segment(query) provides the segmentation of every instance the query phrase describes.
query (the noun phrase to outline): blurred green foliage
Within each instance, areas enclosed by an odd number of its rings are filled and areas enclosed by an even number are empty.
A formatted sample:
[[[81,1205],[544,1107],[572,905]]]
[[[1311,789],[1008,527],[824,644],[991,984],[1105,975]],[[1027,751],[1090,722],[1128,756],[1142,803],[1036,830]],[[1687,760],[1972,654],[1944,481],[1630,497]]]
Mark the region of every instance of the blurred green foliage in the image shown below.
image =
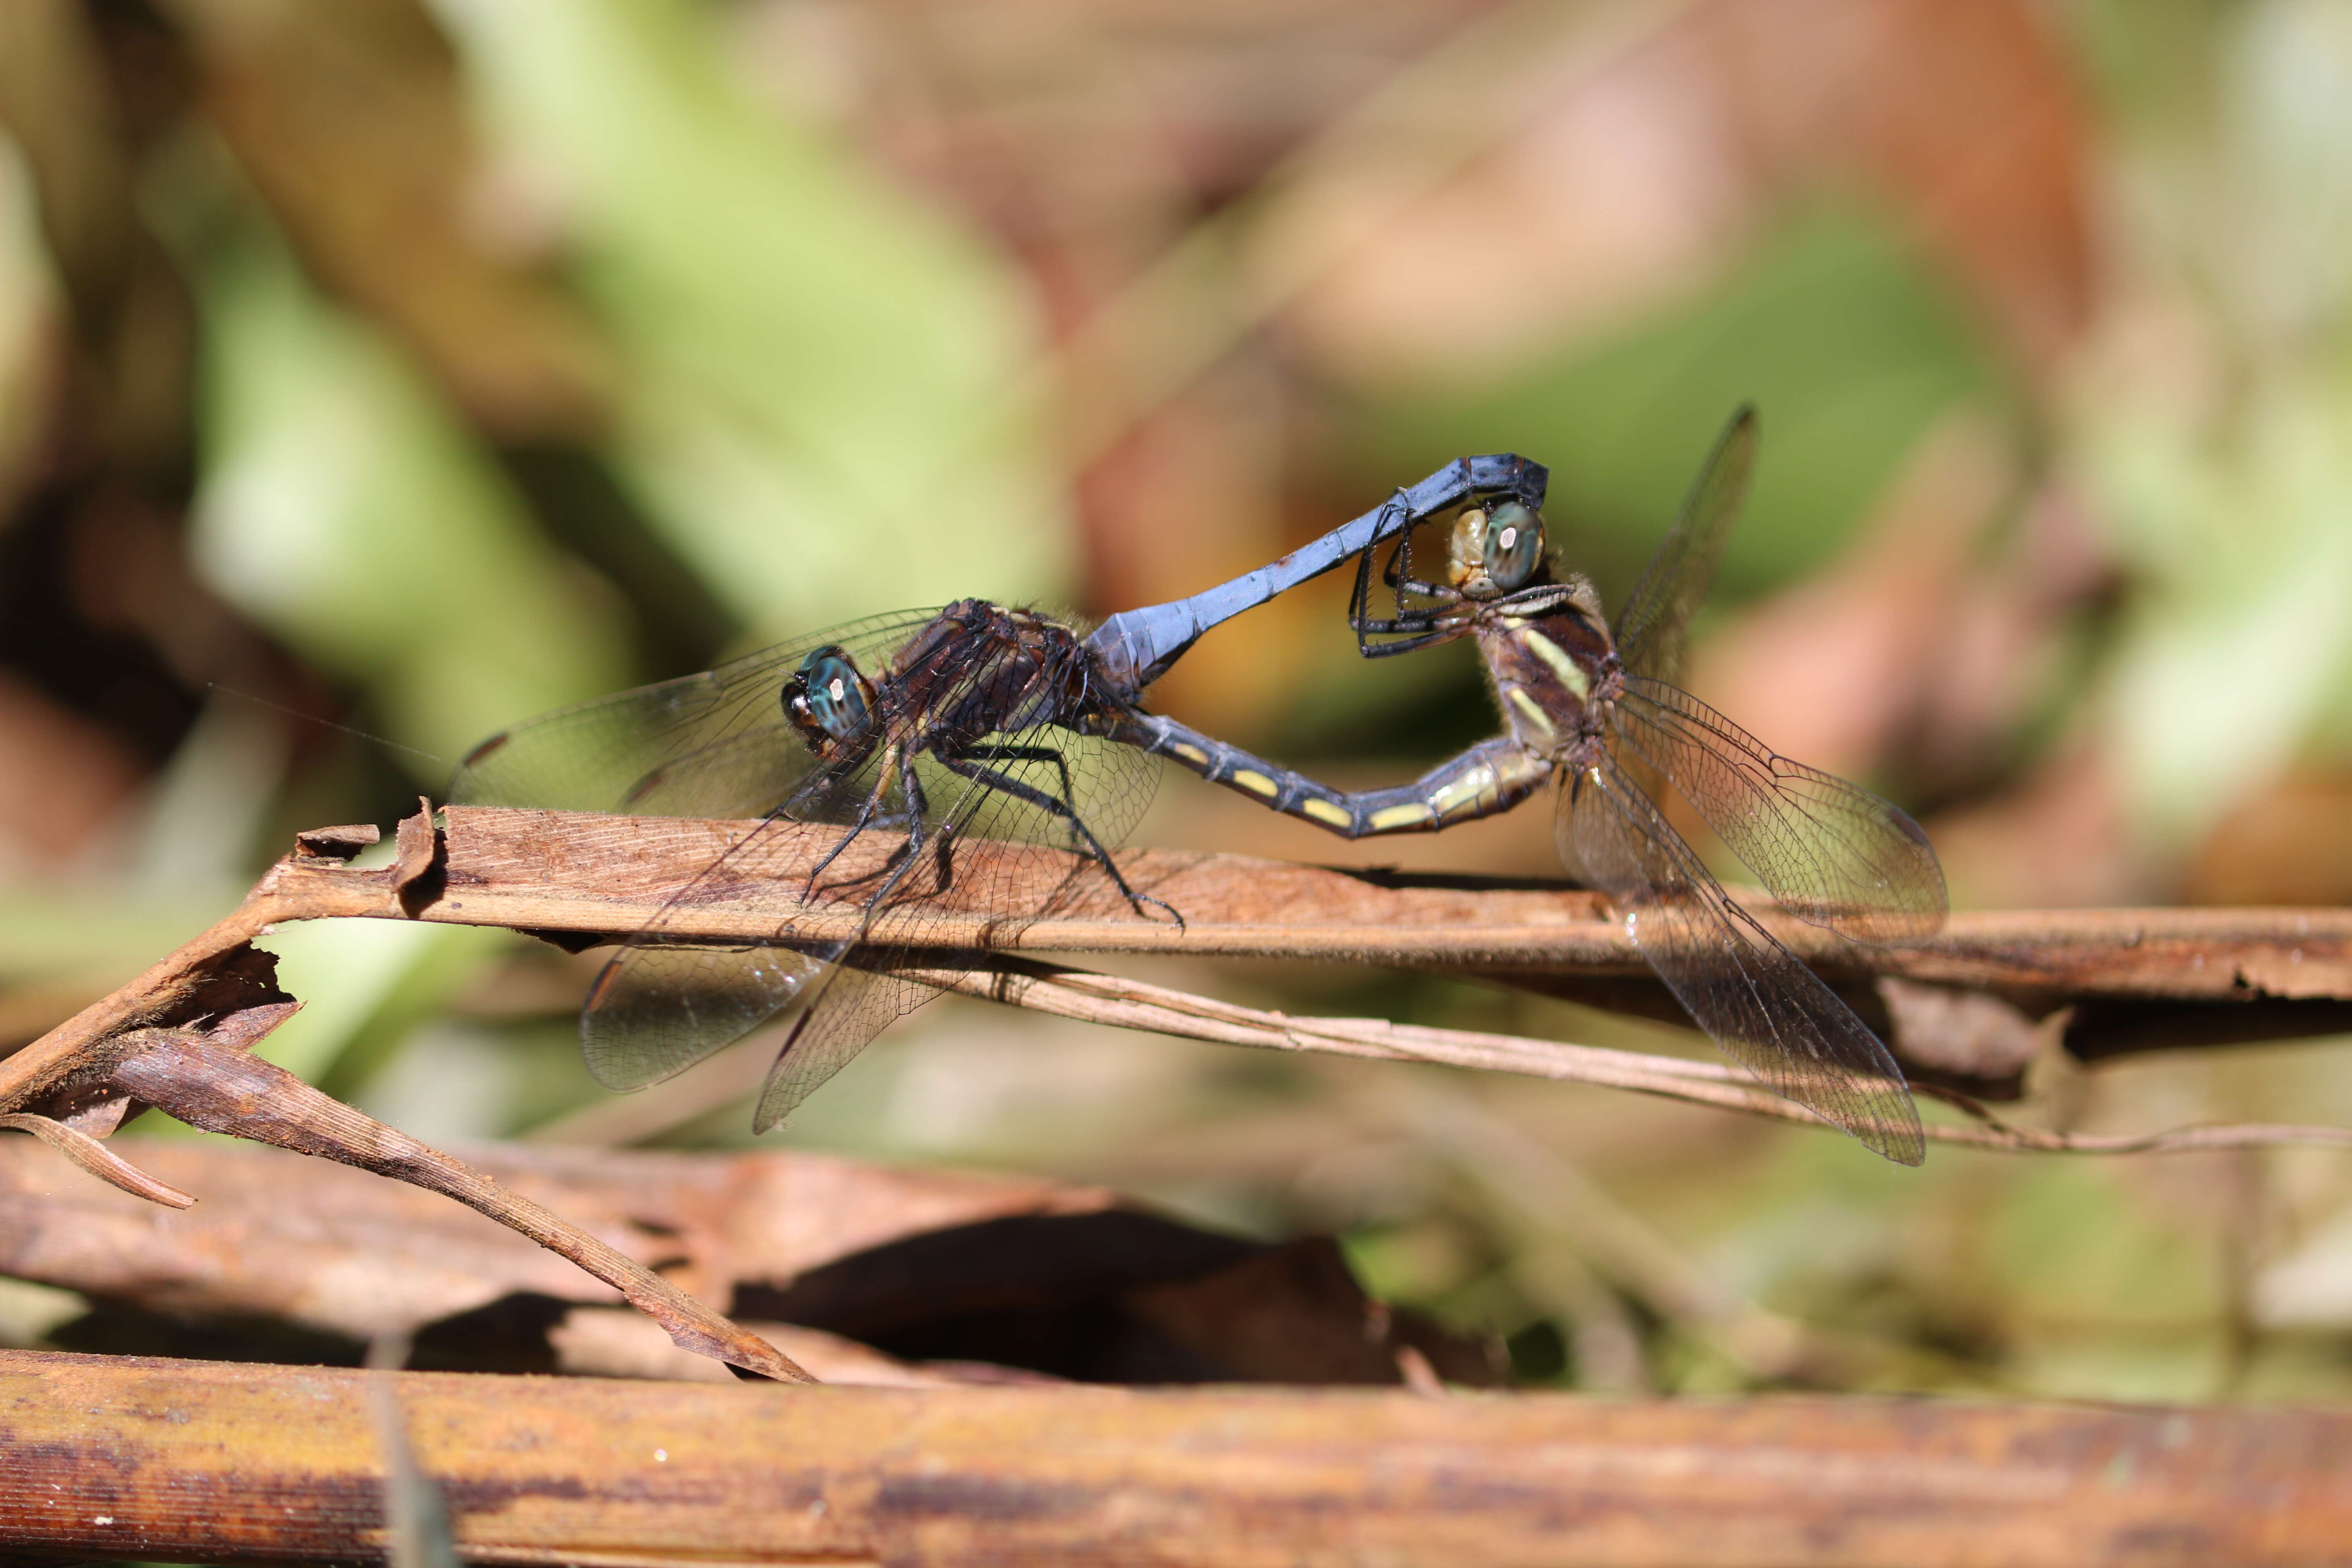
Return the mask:
[[[498,149],[556,208],[567,265],[614,354],[613,459],[664,535],[763,642],[810,626],[978,592],[1013,598],[1064,586],[1070,540],[1032,412],[1005,406],[1004,393],[1038,349],[1037,325],[1008,266],[979,237],[891,188],[834,138],[754,110],[725,74],[711,16],[679,0],[617,0],[605,4],[451,0],[439,8],[461,50]]]
[[[1472,449],[1510,449],[1538,455],[1553,469],[1550,521],[1567,555],[1618,603],[1664,531],[1724,419],[1744,402],[1763,410],[1764,444],[1751,497],[1724,555],[1719,586],[1732,598],[1753,597],[1819,568],[1839,550],[1928,425],[1960,401],[2000,398],[2003,379],[1946,286],[1877,209],[1833,207],[1792,214],[1716,287],[1496,386],[1370,409],[1367,449],[1411,471]]]
[[[514,717],[628,683],[620,606],[568,568],[538,531],[491,457],[377,331],[319,297],[283,257],[256,239],[216,259],[207,272],[205,477],[196,500],[195,560],[215,589],[327,671],[365,688],[394,740],[434,755],[410,770],[433,787],[470,744]]]
[[[2352,549],[2352,178],[2342,151],[2352,133],[2352,25],[2339,6],[2284,0],[2208,20],[2202,73],[2177,93],[2128,97],[2141,134],[2124,190],[2146,240],[2151,321],[2084,360],[2070,412],[2069,451],[2138,585],[2113,664],[2122,771],[2144,838],[2168,855],[2184,854],[2252,786],[2307,756],[2352,757],[2352,617],[2344,613]]]

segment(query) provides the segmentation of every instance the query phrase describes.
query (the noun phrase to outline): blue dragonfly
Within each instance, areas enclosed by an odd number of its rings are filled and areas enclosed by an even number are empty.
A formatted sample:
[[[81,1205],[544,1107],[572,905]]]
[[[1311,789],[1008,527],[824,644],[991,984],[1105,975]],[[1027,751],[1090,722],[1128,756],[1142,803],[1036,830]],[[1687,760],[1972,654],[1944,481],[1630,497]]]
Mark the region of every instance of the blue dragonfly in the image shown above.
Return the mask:
[[[448,787],[452,804],[761,821],[621,944],[593,985],[581,1016],[583,1056],[593,1077],[614,1090],[640,1089],[682,1070],[776,1018],[787,1024],[753,1113],[755,1131],[773,1127],[889,1023],[938,993],[892,962],[929,917],[950,908],[1013,918],[1034,911],[1038,893],[986,847],[1009,842],[1065,849],[1076,870],[1100,878],[1141,918],[1180,921],[1176,911],[1130,885],[1112,853],[1148,805],[1161,756],[1334,831],[1386,831],[1399,811],[1453,819],[1493,805],[1492,781],[1465,773],[1348,796],[1142,709],[1141,694],[1210,628],[1426,521],[1466,505],[1541,507],[1545,468],[1505,453],[1458,460],[1279,562],[1182,600],[1117,614],[1090,631],[1059,616],[973,599],[838,626],[698,674],[558,709],[489,736],[466,755]],[[796,884],[798,908],[759,943],[716,947],[693,936],[696,910],[743,883]],[[812,868],[810,828],[831,831]]]

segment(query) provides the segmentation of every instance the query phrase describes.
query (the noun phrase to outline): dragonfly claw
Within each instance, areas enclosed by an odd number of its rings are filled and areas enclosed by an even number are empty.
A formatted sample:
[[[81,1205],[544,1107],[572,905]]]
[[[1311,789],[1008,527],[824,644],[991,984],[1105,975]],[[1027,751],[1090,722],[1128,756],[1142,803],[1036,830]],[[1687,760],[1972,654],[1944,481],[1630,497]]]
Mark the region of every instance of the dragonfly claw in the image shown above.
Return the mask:
[[[1181,912],[1165,901],[1150,895],[1131,892],[1129,896],[1131,903],[1139,916],[1146,919],[1152,918],[1144,912],[1143,905],[1150,904],[1166,911],[1175,923],[1181,935],[1187,929],[1185,921]]]

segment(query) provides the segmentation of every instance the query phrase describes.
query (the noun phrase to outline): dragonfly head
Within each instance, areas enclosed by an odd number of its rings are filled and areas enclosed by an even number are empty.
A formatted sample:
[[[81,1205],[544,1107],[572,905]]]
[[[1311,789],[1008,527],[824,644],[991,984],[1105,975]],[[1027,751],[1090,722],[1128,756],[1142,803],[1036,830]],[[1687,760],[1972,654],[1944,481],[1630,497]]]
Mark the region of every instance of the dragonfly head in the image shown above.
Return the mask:
[[[1486,507],[1470,507],[1458,516],[1448,539],[1448,584],[1471,599],[1490,599],[1518,591],[1536,582],[1545,563],[1545,528],[1540,514],[1516,499],[1502,499]]]
[[[818,756],[827,760],[859,750],[867,738],[873,722],[874,688],[842,647],[830,644],[809,654],[783,688],[782,702],[787,718]]]

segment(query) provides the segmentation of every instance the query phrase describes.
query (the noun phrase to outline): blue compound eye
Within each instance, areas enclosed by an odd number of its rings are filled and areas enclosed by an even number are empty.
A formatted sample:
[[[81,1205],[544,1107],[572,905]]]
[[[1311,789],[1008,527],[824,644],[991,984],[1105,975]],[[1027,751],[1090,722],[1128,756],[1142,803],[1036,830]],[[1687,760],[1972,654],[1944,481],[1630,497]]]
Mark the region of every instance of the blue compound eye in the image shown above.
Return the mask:
[[[813,651],[803,662],[785,691],[785,708],[795,724],[806,731],[820,731],[835,742],[845,742],[859,738],[871,721],[872,689],[845,651],[834,645]]]
[[[1503,592],[1513,592],[1531,582],[1542,559],[1544,547],[1543,524],[1539,515],[1519,501],[1507,500],[1496,504],[1488,513],[1485,530],[1483,561],[1488,578]]]

